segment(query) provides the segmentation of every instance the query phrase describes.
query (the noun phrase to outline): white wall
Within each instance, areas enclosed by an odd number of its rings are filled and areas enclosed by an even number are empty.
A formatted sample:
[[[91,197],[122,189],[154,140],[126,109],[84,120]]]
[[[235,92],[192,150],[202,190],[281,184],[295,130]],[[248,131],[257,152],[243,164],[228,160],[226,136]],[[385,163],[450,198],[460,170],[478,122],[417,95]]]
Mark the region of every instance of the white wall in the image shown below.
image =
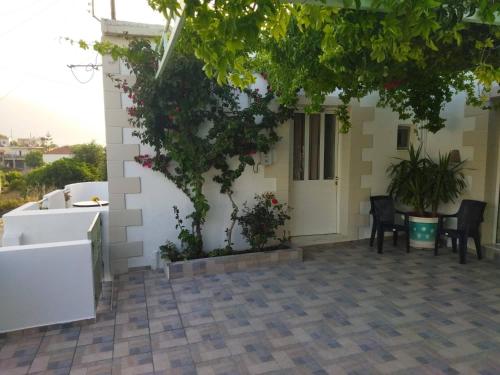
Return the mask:
[[[71,207],[74,202],[83,201],[89,201],[92,197],[96,196],[103,200],[109,201],[108,182],[104,181],[98,182],[92,181],[94,182],[85,182],[70,184],[65,186],[65,190],[69,190],[70,194],[70,199],[68,202],[68,207]]]
[[[178,206],[183,217],[189,214],[192,210],[192,205],[184,194],[162,174],[143,167],[133,161],[127,161],[125,165],[125,177],[141,177],[141,194],[126,194],[126,209],[142,209],[143,226],[127,227],[127,242],[143,241],[144,256],[129,259],[129,267],[156,265],[156,253],[160,245],[164,244],[167,239],[179,245],[178,232],[175,228],[176,223],[172,206]],[[232,207],[227,197],[219,193],[219,185],[212,181],[213,172],[209,172],[206,176],[206,182],[204,192],[210,204],[210,210],[203,229],[204,249],[209,250],[225,246],[225,230],[229,225]],[[234,186],[234,199],[242,210],[244,201],[248,201],[251,205],[255,194],[276,190],[276,179],[264,177],[264,168],[260,165],[255,174],[251,167],[247,167],[246,171],[236,182]],[[245,249],[249,246],[241,235],[241,229],[238,225],[233,230],[233,241],[235,249]],[[132,135],[133,129],[123,129],[123,144],[140,144],[140,140]],[[261,92],[265,91],[267,83],[258,75],[257,80],[253,88],[258,88]],[[141,144],[140,149],[140,154],[153,154],[152,149]],[[247,99],[242,96],[241,101],[242,106],[247,106]]]
[[[149,265],[155,265],[155,254],[160,245],[164,244],[166,240],[179,244],[177,237],[178,232],[175,228],[173,205],[178,206],[183,217],[192,212],[192,205],[183,193],[172,183],[159,173],[143,167],[135,162],[125,162],[125,177],[141,176],[141,194],[129,194],[126,199],[127,209],[142,208],[143,227],[127,227],[127,241],[143,241],[144,249],[144,257],[129,259],[129,267]],[[209,250],[224,246],[225,234],[224,230],[229,224],[229,220],[232,209],[227,197],[219,193],[219,185],[211,181],[212,174],[207,174],[204,192],[210,204],[210,209],[206,224],[203,232],[205,249]],[[254,173],[251,168],[247,168],[246,172],[239,178],[234,187],[234,198],[241,210],[243,201],[251,202],[255,194],[270,191],[276,191],[275,179],[264,178],[263,167],[259,167],[259,173]],[[240,228],[236,226],[233,231],[233,242],[236,249],[249,248],[242,236]]]
[[[104,268],[105,269],[104,276],[105,280],[110,280],[109,247],[109,207],[70,208],[66,209],[34,210],[21,211],[22,207],[8,213],[3,216],[4,226],[4,233],[2,239],[3,246],[12,245],[43,244],[49,242],[60,242],[86,239],[88,229],[96,213],[100,213],[102,222],[102,240]]]
[[[375,108],[375,120],[364,125],[363,133],[373,135],[373,147],[363,149],[363,161],[372,161],[372,174],[365,176],[362,180],[362,187],[370,187],[372,195],[385,194],[389,183],[386,171],[390,164],[398,161],[394,158],[407,157],[407,151],[397,151],[397,125],[412,124],[407,120],[400,120],[397,114],[386,108]],[[455,97],[452,102],[448,104],[442,114],[447,119],[446,127],[435,134],[424,131],[421,138],[424,153],[434,158],[438,157],[439,153],[443,154],[455,149],[460,149],[461,159],[472,159],[472,148],[462,146],[463,132],[474,129],[473,119],[464,117],[465,96],[461,94]],[[365,106],[374,106],[378,99],[377,95],[371,95],[362,99],[361,104]],[[415,138],[415,146],[418,146],[418,142]]]
[[[32,211],[13,213],[8,213],[3,216],[4,226],[4,234],[9,235],[12,233],[22,233],[22,240],[21,245],[78,240],[86,239],[86,234],[89,226],[92,220],[95,215],[95,211],[82,211],[76,209],[71,210],[67,209],[55,209],[49,210]]]
[[[91,258],[91,242],[87,240],[78,241],[7,247],[0,247],[0,333],[16,330],[58,323],[62,323],[95,317],[92,263]]]
[[[64,191],[62,189],[58,189],[44,195],[42,201],[42,208],[47,209],[59,209],[66,208],[66,204],[64,195]]]
[[[386,172],[391,163],[398,161],[394,158],[408,157],[407,151],[397,150],[397,125],[412,124],[407,120],[400,120],[397,114],[386,108],[375,108],[375,120],[364,124],[363,134],[373,135],[373,146],[362,150],[362,161],[371,161],[372,165],[371,175],[363,175],[361,179],[361,187],[371,189],[371,195],[381,195],[386,193],[390,181]],[[445,106],[442,115],[446,120],[446,127],[435,134],[425,131],[420,131],[420,137],[424,153],[436,159],[440,153],[444,154],[454,149],[459,149],[462,160],[473,160],[473,151],[472,147],[463,146],[463,132],[474,130],[474,119],[464,117],[465,99],[465,94],[461,93],[453,98],[452,102]],[[361,99],[361,106],[375,106],[378,99],[377,93]],[[440,211],[449,213],[456,212],[460,203],[460,199],[455,203],[440,207]],[[361,202],[360,213],[367,215],[369,210],[369,201]],[[369,226],[360,228],[360,238],[369,237]],[[418,146],[418,138],[414,136],[413,143]],[[469,186],[464,193],[468,193]],[[472,180],[468,179],[470,186]]]
[[[44,163],[48,164],[61,159],[66,158],[72,158],[75,156],[72,154],[43,154],[43,159]]]

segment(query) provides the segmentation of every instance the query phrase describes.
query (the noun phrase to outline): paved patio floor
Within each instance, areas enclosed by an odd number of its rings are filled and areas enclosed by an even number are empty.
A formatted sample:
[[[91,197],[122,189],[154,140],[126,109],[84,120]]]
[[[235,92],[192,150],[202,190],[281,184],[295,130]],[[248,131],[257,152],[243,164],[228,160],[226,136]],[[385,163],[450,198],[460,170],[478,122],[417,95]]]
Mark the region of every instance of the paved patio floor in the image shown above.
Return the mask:
[[[143,270],[121,276],[115,284],[115,310],[101,312],[96,323],[65,325],[0,336],[0,374],[42,373],[53,374],[174,374],[458,374],[500,374],[500,266],[471,258],[467,265],[459,265],[457,256],[446,249],[437,257],[426,251],[413,251],[409,254],[386,243],[386,253],[378,256],[363,243],[321,246],[307,250],[307,260],[303,263],[236,273],[167,282],[162,273]]]

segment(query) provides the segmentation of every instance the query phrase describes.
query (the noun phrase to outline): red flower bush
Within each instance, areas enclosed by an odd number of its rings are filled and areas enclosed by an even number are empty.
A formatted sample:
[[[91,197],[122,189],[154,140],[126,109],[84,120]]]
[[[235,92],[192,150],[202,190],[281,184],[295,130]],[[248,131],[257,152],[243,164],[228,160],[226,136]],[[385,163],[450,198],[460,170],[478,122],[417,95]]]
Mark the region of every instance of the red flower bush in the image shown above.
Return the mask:
[[[290,219],[288,212],[288,206],[285,204],[280,204],[273,193],[266,193],[255,196],[256,203],[253,207],[249,208],[246,202],[244,205],[243,214],[238,217],[238,222],[242,228],[242,233],[253,249],[262,251],[270,239],[277,239],[276,232],[279,227],[284,225],[286,221]]]

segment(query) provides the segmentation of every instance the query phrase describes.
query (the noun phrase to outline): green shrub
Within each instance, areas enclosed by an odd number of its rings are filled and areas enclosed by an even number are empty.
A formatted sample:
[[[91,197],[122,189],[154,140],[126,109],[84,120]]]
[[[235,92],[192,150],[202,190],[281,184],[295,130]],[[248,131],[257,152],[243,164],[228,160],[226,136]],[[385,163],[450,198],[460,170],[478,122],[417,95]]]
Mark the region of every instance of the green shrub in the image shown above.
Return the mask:
[[[0,216],[24,204],[26,201],[22,199],[14,199],[16,198],[8,199],[2,199],[4,198],[0,199]]]
[[[26,191],[26,181],[25,177],[21,172],[17,171],[12,171],[5,173],[4,179],[7,189],[12,192],[17,191],[24,195]]]
[[[235,253],[232,249],[228,247],[223,247],[225,248],[217,248],[207,253],[207,257],[215,257],[226,256],[235,254]]]
[[[21,172],[17,171],[10,171],[5,173],[5,180],[7,184],[9,184],[14,180],[23,178],[23,174]]]
[[[32,168],[37,168],[43,165],[44,164],[43,160],[43,156],[42,152],[38,151],[32,151],[26,155],[25,158],[25,162],[27,167]]]
[[[255,196],[256,204],[251,208],[244,203],[243,214],[237,218],[242,230],[243,235],[254,250],[263,250],[265,246],[270,239],[277,239],[276,231],[279,227],[284,225],[286,221],[290,219],[288,212],[288,208],[286,204],[279,203],[273,193],[266,193]]]
[[[168,260],[173,261],[171,262],[181,261],[186,259],[185,254],[179,251],[176,245],[170,241],[166,241],[165,245],[160,246],[160,255],[161,259]]]
[[[52,186],[56,188],[63,188],[65,185],[78,182],[86,182],[99,180],[99,176],[97,176],[94,169],[84,162],[67,158],[61,159],[34,170],[26,175],[26,180],[28,187],[47,186]]]

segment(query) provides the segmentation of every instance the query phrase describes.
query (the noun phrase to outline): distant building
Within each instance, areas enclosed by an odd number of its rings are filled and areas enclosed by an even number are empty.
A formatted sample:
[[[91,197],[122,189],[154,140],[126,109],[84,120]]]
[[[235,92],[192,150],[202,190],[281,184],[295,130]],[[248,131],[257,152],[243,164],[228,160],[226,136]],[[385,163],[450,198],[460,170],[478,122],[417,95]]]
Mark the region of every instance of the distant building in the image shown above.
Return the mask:
[[[58,147],[51,150],[43,153],[43,159],[44,163],[51,163],[57,160],[64,158],[70,158],[74,157],[74,155],[71,146],[61,146],[63,147]]]
[[[0,147],[5,147],[10,145],[10,138],[4,135],[0,134]]]
[[[5,168],[19,170],[23,171],[27,169],[25,162],[25,156],[29,153],[33,151],[38,151],[43,152],[43,147],[33,146],[32,147],[26,146],[27,147],[19,146],[2,146],[0,149],[0,165],[4,166]]]
[[[16,143],[18,146],[27,147],[43,147],[45,141],[43,137],[31,137],[27,138],[17,138]]]

